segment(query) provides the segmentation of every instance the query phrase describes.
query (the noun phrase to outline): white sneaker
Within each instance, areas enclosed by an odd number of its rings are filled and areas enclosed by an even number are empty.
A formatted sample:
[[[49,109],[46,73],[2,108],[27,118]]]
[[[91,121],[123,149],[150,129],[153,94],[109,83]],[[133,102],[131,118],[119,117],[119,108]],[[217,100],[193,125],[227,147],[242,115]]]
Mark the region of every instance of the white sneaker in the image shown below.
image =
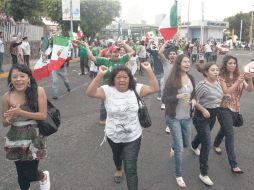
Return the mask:
[[[197,147],[195,150],[192,146],[193,145],[190,146],[192,151],[193,151],[195,155],[200,156],[200,151]]]
[[[45,181],[39,181],[40,187],[41,190],[50,190],[50,179],[49,172],[47,171],[43,171],[43,172],[47,177]]]
[[[161,106],[161,110],[165,110],[165,104],[162,103]]]
[[[161,97],[159,97],[155,98],[159,101],[161,101]]]
[[[167,125],[165,131],[166,133],[170,133],[170,129]]]
[[[200,174],[199,177],[202,182],[207,185],[210,186],[214,185],[214,184],[209,177],[210,176],[205,175],[207,176],[204,176]]]
[[[171,148],[173,147],[171,147],[169,155],[170,158],[174,157],[174,150]]]
[[[176,179],[177,185],[181,188],[186,188],[186,185],[182,177],[177,177]]]

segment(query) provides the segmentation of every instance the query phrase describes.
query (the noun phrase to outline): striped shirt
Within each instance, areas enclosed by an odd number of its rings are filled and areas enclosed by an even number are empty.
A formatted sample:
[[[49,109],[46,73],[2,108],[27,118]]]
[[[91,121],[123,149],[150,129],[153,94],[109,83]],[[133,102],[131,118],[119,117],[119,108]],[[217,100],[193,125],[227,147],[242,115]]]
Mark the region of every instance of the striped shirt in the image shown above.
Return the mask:
[[[201,80],[197,85],[195,90],[197,101],[198,99],[199,104],[206,108],[216,108],[220,106],[223,96],[223,92],[219,82],[214,83],[216,84],[211,84],[206,81],[207,80]]]

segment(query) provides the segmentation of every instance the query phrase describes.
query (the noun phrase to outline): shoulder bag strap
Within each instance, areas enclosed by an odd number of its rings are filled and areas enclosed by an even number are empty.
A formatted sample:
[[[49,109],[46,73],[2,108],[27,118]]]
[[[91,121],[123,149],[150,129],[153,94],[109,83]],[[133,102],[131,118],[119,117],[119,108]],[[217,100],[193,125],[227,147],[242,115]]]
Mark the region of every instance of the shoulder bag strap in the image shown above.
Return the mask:
[[[136,96],[139,107],[141,107],[140,104],[141,101],[142,103],[142,100],[138,94],[135,88],[134,90],[133,90]]]

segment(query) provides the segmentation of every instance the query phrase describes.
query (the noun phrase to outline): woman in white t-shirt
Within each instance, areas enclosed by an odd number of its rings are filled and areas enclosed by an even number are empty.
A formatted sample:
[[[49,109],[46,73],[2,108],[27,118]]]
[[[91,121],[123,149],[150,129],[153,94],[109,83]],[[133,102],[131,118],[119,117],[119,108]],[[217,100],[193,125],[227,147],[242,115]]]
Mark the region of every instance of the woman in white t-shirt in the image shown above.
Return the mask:
[[[123,177],[122,162],[124,163],[124,169],[127,181],[128,190],[134,190],[138,189],[137,164],[137,160],[141,143],[142,128],[139,121],[138,114],[138,110],[139,108],[136,96],[134,92],[134,88],[136,90],[140,97],[143,97],[156,92],[159,90],[159,86],[151,67],[147,61],[141,65],[147,73],[149,84],[150,85],[138,84],[137,85],[130,70],[125,66],[121,66],[117,67],[111,72],[108,84],[100,87],[100,82],[103,78],[104,74],[108,72],[108,68],[105,66],[100,66],[99,71],[96,77],[87,88],[86,93],[87,96],[104,100],[106,111],[107,109],[107,116],[105,128],[105,134],[107,138],[113,154],[113,159],[116,167],[116,171],[114,175],[114,180],[116,183],[120,183]]]

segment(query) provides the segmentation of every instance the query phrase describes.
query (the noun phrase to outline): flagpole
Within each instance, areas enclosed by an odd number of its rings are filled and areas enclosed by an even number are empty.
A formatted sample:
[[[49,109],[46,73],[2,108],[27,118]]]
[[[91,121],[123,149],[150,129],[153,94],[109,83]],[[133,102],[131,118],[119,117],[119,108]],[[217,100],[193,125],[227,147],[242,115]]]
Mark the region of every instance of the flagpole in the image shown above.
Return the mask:
[[[70,0],[70,29],[73,34],[73,19],[72,6],[72,0]]]

